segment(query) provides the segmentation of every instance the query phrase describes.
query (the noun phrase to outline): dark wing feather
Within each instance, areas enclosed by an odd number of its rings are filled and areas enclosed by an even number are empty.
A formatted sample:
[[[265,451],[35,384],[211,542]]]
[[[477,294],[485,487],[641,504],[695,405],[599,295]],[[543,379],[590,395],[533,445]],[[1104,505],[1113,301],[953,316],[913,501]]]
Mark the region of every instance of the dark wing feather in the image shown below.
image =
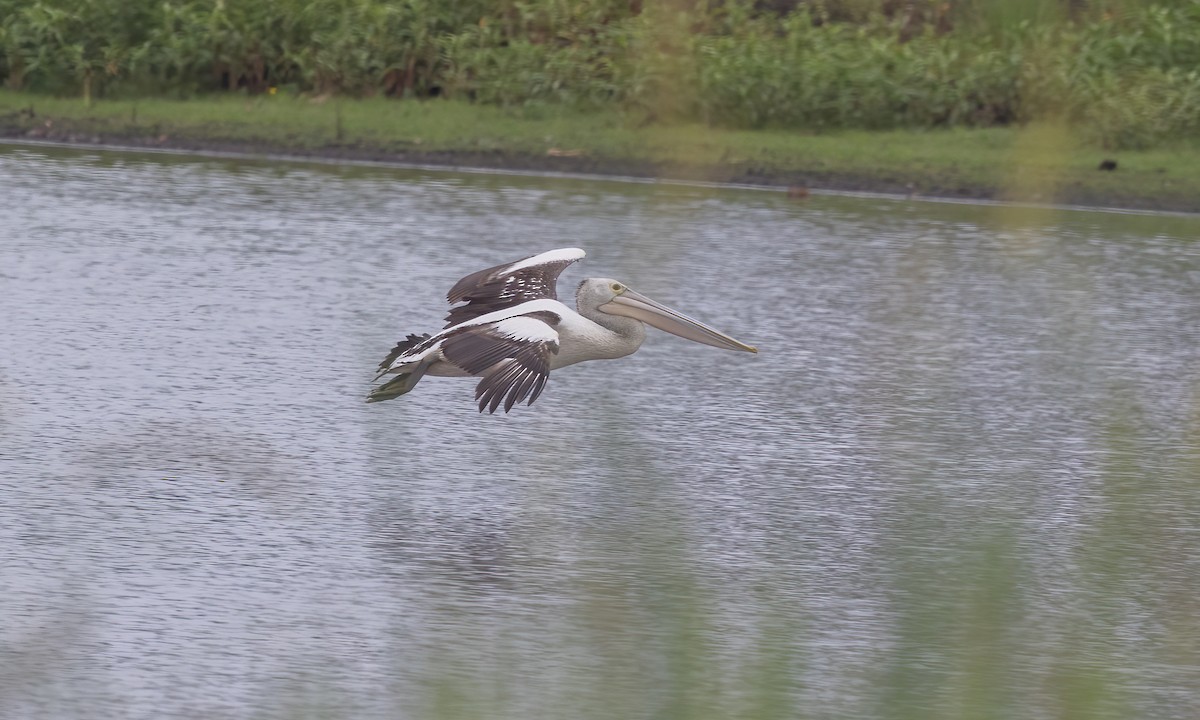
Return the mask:
[[[415,348],[419,345],[430,339],[430,335],[428,333],[421,335],[409,334],[406,339],[399,341],[384,360],[379,364],[379,371],[382,373],[387,371],[399,356]]]
[[[523,401],[533,393],[529,400],[530,405],[538,397],[549,373],[541,373],[518,358],[512,358],[504,361],[482,379],[476,388],[476,398],[479,402],[480,413],[486,405],[489,413],[495,413],[503,399],[505,413],[509,412],[515,404]]]
[[[466,301],[465,305],[452,308],[446,318],[448,328],[492,312],[537,299],[557,299],[556,282],[559,275],[566,267],[584,256],[583,250],[563,249],[541,254],[546,256],[545,262],[535,262],[524,267],[518,267],[523,263],[541,256],[534,256],[477,272],[462,278],[450,291],[446,297],[451,304]]]
[[[475,391],[481,413],[486,408],[493,414],[503,402],[506,413],[516,404],[527,399],[530,406],[541,393],[548,378],[551,356],[558,352],[559,346],[557,340],[547,339],[530,340],[510,337],[499,330],[495,323],[465,327],[443,340],[441,351],[446,359],[469,373],[483,376]],[[549,313],[537,313],[553,317],[553,324],[557,324],[558,318]]]

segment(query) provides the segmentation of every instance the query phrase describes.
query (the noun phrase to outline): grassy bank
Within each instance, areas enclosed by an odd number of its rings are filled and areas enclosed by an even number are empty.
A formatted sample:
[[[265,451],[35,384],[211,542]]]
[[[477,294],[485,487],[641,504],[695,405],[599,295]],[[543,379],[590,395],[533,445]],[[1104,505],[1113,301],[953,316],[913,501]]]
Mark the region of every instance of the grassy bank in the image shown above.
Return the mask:
[[[775,130],[725,130],[694,124],[644,124],[625,114],[560,110],[511,110],[459,101],[324,100],[283,95],[244,97],[226,95],[190,100],[99,101],[87,108],[81,101],[0,90],[0,134],[6,137],[158,147],[284,153],[329,157],[616,174],[650,177],[909,193],[920,195],[1001,199],[1200,212],[1200,142],[1184,141],[1150,150],[1107,152],[1077,140],[1069,127],[1049,124],[1001,128],[867,131],[853,130],[817,134]],[[1117,160],[1115,172],[1097,169],[1103,159]]]
[[[539,107],[638,114],[664,124],[694,123],[729,129],[866,130],[1000,127],[1064,119],[1096,147],[1144,150],[1200,133],[1200,0],[673,0],[648,4],[637,0],[456,0],[437,4],[418,0],[166,0],[0,0],[0,81],[9,89],[92,99],[201,96],[225,92],[265,95],[271,92],[348,97],[452,98],[511,108]]]

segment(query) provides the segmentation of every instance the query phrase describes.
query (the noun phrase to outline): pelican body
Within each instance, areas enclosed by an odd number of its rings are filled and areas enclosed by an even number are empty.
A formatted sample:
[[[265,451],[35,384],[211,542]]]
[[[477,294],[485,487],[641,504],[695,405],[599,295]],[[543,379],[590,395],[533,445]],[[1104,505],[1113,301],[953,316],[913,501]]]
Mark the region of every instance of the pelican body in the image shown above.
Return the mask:
[[[410,335],[398,343],[380,365],[377,379],[394,376],[370,391],[367,403],[393,399],[410,391],[424,375],[454,377],[481,376],[476,389],[479,410],[494,413],[502,404],[506,413],[516,404],[525,400],[530,406],[544,390],[550,371],[587,360],[619,358],[636,352],[646,337],[645,323],[690,340],[720,348],[757,353],[756,349],[634,291],[611,278],[588,278],[578,286],[575,310],[557,300],[556,282],[563,269],[586,255],[580,248],[562,248],[477,272],[462,278],[446,296],[451,303],[466,302],[451,309],[445,328],[436,334]]]

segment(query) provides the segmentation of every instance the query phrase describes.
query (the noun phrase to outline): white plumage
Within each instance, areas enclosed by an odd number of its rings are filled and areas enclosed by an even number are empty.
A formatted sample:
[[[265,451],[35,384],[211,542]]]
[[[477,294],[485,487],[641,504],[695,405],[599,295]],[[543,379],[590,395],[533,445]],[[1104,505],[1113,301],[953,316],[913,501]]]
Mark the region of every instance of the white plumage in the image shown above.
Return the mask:
[[[518,316],[496,321],[495,326],[497,331],[512,339],[527,342],[558,342],[559,334],[543,321],[524,316]]]
[[[563,248],[555,250],[548,251],[514,263],[504,269],[504,274],[509,275],[510,280],[518,280],[514,274],[521,270],[541,265],[564,263],[568,264],[584,258],[587,254],[580,248]]]

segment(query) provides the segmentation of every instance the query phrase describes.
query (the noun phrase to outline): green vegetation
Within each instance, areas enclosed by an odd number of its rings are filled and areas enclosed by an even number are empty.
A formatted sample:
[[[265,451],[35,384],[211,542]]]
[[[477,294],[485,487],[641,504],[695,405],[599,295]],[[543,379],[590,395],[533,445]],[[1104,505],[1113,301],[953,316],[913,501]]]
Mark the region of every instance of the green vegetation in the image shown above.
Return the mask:
[[[0,94],[0,133],[68,140],[94,136],[143,144],[305,152],[372,158],[954,195],[1200,211],[1200,0],[965,0],[949,3],[927,0],[681,0],[646,4],[632,0],[457,0],[435,3],[419,0],[0,0],[0,77],[10,90]],[[1118,173],[1096,171],[1104,157],[1119,157]]]
[[[458,164],[490,167],[593,172],[693,180],[820,187],[1191,211],[1200,211],[1200,142],[1188,140],[1146,150],[1120,152],[1117,172],[1099,172],[1096,165],[1107,156],[1056,124],[968,129],[798,132],[781,130],[739,130],[712,128],[696,123],[673,125],[632,123],[620,113],[488,106],[459,101],[397,102],[382,98],[350,101],[280,94],[249,97],[230,94],[187,100],[108,100],[86,107],[75,98],[54,98],[0,90],[0,135],[76,141],[105,141],[144,146],[313,154],[348,158]]]
[[[1112,149],[1145,148],[1200,131],[1200,0],[1061,0],[972,0],[958,3],[886,0],[685,0],[644,4],[635,0],[456,0],[436,3],[418,0],[0,0],[0,78],[12,89],[92,97],[187,96],[225,90],[257,94],[276,88],[294,94],[402,97],[440,95],[511,107],[554,105],[614,111],[650,123],[693,122],[725,128],[866,129],[1003,126],[1034,121],[1065,122],[1078,127],[1087,142]]]

